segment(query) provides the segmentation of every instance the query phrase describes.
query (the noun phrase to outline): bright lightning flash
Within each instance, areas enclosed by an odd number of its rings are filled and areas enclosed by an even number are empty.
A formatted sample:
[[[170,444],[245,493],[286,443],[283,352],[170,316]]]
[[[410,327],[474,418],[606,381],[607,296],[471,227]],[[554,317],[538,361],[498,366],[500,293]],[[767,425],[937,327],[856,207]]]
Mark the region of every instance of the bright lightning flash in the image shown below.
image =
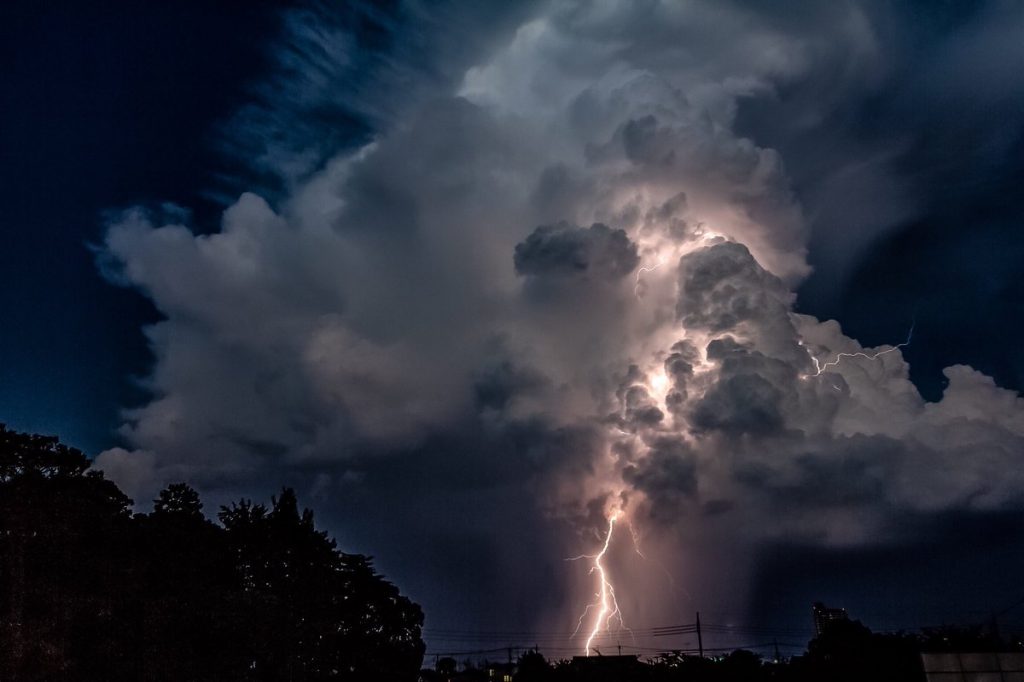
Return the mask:
[[[601,550],[596,555],[582,555],[573,559],[587,558],[593,562],[589,573],[598,575],[598,589],[595,595],[597,602],[587,605],[577,624],[576,633],[582,628],[584,620],[589,612],[596,611],[590,632],[585,645],[584,654],[589,657],[592,643],[602,630],[609,631],[612,622],[617,620],[620,627],[626,629],[616,597],[615,590],[604,565],[603,560],[607,553],[612,539],[616,521],[621,517],[622,511],[616,510],[609,515],[607,533]]]
[[[634,296],[641,299],[641,290],[643,275],[647,273],[652,273],[667,263],[673,261],[677,261],[683,255],[701,246],[692,242],[686,243],[654,244],[638,235],[633,239],[642,247],[641,252],[654,251],[656,256],[654,264],[640,267],[636,272],[634,284]],[[722,235],[702,226],[694,232],[694,238],[702,244],[722,238]]]
[[[670,382],[668,376],[662,371],[655,371],[649,378],[650,388],[655,395],[663,398],[669,387]]]

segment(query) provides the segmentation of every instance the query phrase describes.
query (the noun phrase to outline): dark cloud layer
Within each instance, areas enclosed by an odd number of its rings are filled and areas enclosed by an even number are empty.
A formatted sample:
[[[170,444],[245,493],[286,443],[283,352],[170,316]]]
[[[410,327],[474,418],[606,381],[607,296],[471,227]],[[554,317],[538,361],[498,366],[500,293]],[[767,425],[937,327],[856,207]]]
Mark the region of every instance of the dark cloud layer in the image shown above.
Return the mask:
[[[1019,68],[1022,15],[1011,2],[858,3],[875,37],[875,59],[839,51],[819,60],[805,77],[780,84],[770,96],[743,98],[737,111],[737,129],[779,150],[811,222],[810,253],[816,271],[800,288],[801,309],[821,317],[839,317],[855,336],[876,343],[904,335],[914,319],[923,342],[906,349],[915,383],[933,400],[942,395],[942,367],[965,361],[1019,391],[1024,385],[1024,367],[1017,348],[1024,302],[1017,273],[1024,265],[1019,236],[1024,212],[1014,196],[1024,174],[1020,113],[1024,96]]]

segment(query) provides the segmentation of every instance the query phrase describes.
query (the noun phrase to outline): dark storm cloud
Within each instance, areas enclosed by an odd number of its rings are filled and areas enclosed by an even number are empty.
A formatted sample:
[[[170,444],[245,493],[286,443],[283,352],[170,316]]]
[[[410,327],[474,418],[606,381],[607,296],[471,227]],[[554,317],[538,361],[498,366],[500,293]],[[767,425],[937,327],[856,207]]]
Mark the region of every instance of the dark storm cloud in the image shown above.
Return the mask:
[[[991,614],[1012,605],[1019,597],[1017,577],[1024,568],[1024,548],[1006,539],[1019,537],[1024,530],[1024,517],[1018,512],[957,512],[919,517],[910,514],[901,516],[896,540],[855,547],[821,547],[782,542],[759,553],[749,616],[754,620],[784,620],[810,627],[809,606],[815,599],[847,606],[851,615],[877,629],[906,630],[946,624],[991,622]],[[1017,614],[1005,614],[1006,620],[1014,619]]]
[[[648,457],[636,464],[631,464],[624,468],[623,475],[626,481],[644,494],[648,503],[651,518],[661,523],[675,523],[686,510],[685,504],[697,494],[698,475],[695,455],[686,444],[675,438],[660,438],[651,443]]]
[[[679,278],[680,295],[677,307],[677,314],[684,327],[706,329],[715,333],[729,330],[746,323],[762,326],[778,323],[783,320],[793,298],[779,278],[762,268],[744,245],[733,242],[723,242],[686,255],[679,264]]]
[[[692,412],[693,426],[699,430],[719,430],[734,434],[750,434],[761,435],[775,432],[783,427],[784,421],[779,406],[781,398],[780,391],[764,378],[751,372],[732,376],[718,381],[714,387],[708,391]]]
[[[675,381],[676,385],[685,385],[685,380],[693,374],[693,363],[689,360],[696,356],[696,351],[691,344],[686,344],[682,341],[672,346],[673,353],[665,360],[665,367],[667,375]]]
[[[720,371],[716,382],[695,405],[691,416],[695,430],[717,430],[732,434],[769,434],[781,430],[787,421],[784,416],[787,393],[794,393],[793,385],[797,378],[795,370],[786,363],[739,344],[730,336],[710,342],[707,349],[708,358],[720,362]]]
[[[607,225],[596,223],[587,228],[581,228],[563,222],[555,225],[539,226],[526,239],[515,247],[514,262],[517,273],[526,277],[575,278],[602,280],[618,280],[632,272],[640,264],[636,246],[622,229],[611,229]]]
[[[636,386],[631,386],[625,392],[624,398],[625,410],[625,422],[640,426],[655,426],[665,417],[646,389]]]
[[[538,215],[545,221],[555,221],[574,212],[574,202],[581,196],[585,196],[593,190],[592,179],[563,163],[555,163],[546,167],[539,175],[531,199],[537,205]]]
[[[625,124],[620,130],[623,146],[627,157],[634,163],[648,165],[672,165],[675,158],[674,146],[668,138],[672,132],[663,128],[659,130],[657,118],[652,114],[638,119],[634,119]]]
[[[477,379],[474,387],[476,402],[480,408],[487,409],[501,410],[507,407],[516,396],[535,391],[547,385],[547,379],[537,372],[530,369],[517,366],[507,360],[500,362],[497,366],[484,370]]]
[[[895,439],[882,436],[857,436],[818,444],[818,450],[807,450],[793,458],[794,470],[783,477],[776,478],[779,472],[762,467],[756,463],[736,468],[736,479],[744,484],[763,491],[771,496],[773,505],[785,510],[825,507],[856,507],[884,503],[889,482],[895,473],[893,468],[904,455],[904,445]]]

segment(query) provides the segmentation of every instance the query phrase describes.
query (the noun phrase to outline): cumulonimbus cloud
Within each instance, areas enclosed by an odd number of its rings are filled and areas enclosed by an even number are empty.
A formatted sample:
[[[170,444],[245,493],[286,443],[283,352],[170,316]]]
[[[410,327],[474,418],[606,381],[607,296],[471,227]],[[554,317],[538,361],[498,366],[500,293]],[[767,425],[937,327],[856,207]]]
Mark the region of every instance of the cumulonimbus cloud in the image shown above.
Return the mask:
[[[870,79],[879,45],[857,3],[839,3],[824,37],[727,3],[544,3],[446,87],[390,104],[389,122],[369,143],[337,155],[299,181],[276,206],[247,193],[226,211],[220,231],[205,235],[137,209],[110,224],[102,251],[109,277],[148,296],[165,318],[146,330],[155,358],[148,403],[125,414],[125,445],[101,454],[95,462],[142,497],[169,480],[186,478],[203,487],[243,489],[253,480],[301,470],[319,495],[346,494],[396,453],[413,453],[470,471],[497,472],[537,505],[519,514],[553,512],[591,529],[610,506],[621,507],[662,549],[700,545],[711,533],[748,546],[776,535],[824,544],[860,544],[892,532],[894,514],[1020,507],[1024,502],[1024,400],[968,366],[951,366],[943,400],[929,404],[916,391],[899,350],[865,349],[830,322],[795,313],[793,289],[807,274],[808,226],[778,153],[736,132],[737,101],[790,84],[812,73],[820,53],[857,55],[850,78]],[[398,469],[387,485],[424,493]],[[467,447],[425,447],[440,438],[475,444]],[[493,475],[482,473],[464,485],[494,486]],[[496,513],[497,524],[523,521]]]

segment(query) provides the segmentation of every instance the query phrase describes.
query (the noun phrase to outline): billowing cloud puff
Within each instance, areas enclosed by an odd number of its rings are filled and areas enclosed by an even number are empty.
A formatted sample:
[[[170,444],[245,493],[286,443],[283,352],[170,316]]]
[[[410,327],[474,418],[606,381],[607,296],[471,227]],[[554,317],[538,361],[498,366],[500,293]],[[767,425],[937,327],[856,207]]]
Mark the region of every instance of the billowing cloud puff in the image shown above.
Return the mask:
[[[696,459],[688,444],[680,438],[661,438],[652,443],[648,454],[641,463],[628,465],[623,471],[623,478],[631,486],[642,493],[649,504],[652,517],[664,523],[676,523],[685,508],[682,503],[696,495],[698,486]]]
[[[100,454],[95,463],[142,497],[174,477],[226,494],[294,479],[355,515],[348,521],[401,557],[447,523],[454,538],[473,537],[477,569],[483,556],[502,560],[510,573],[542,569],[565,555],[546,519],[566,519],[590,539],[614,507],[647,533],[664,563],[716,538],[737,554],[779,537],[823,544],[857,545],[886,538],[896,514],[1024,507],[1024,401],[969,367],[951,367],[943,400],[928,404],[916,391],[898,347],[864,349],[835,323],[795,313],[793,288],[806,274],[807,225],[778,153],[737,132],[737,104],[810,73],[822,51],[852,54],[851,79],[871,79],[878,42],[857,3],[824,3],[816,10],[834,18],[824,36],[755,11],[718,3],[563,2],[537,6],[494,48],[430,92],[389,102],[387,124],[364,146],[340,152],[297,180],[275,206],[248,192],[226,211],[219,230],[209,235],[136,209],[110,224],[101,254],[108,277],[149,296],[164,318],[146,331],[155,359],[148,403],[126,412],[123,447]],[[710,596],[736,591],[711,567],[687,575]],[[457,551],[439,551],[437,563],[425,562],[422,574],[439,580],[456,568]],[[495,534],[537,544],[525,557],[492,540]],[[651,622],[676,607],[664,600],[648,604]],[[542,616],[523,605],[522,621]]]
[[[564,223],[556,225],[538,227],[521,243],[516,246],[513,259],[516,271],[520,275],[536,277],[577,277],[601,279],[621,279],[634,271],[640,262],[636,247],[622,229],[613,230],[597,222],[587,229],[577,228]]]

